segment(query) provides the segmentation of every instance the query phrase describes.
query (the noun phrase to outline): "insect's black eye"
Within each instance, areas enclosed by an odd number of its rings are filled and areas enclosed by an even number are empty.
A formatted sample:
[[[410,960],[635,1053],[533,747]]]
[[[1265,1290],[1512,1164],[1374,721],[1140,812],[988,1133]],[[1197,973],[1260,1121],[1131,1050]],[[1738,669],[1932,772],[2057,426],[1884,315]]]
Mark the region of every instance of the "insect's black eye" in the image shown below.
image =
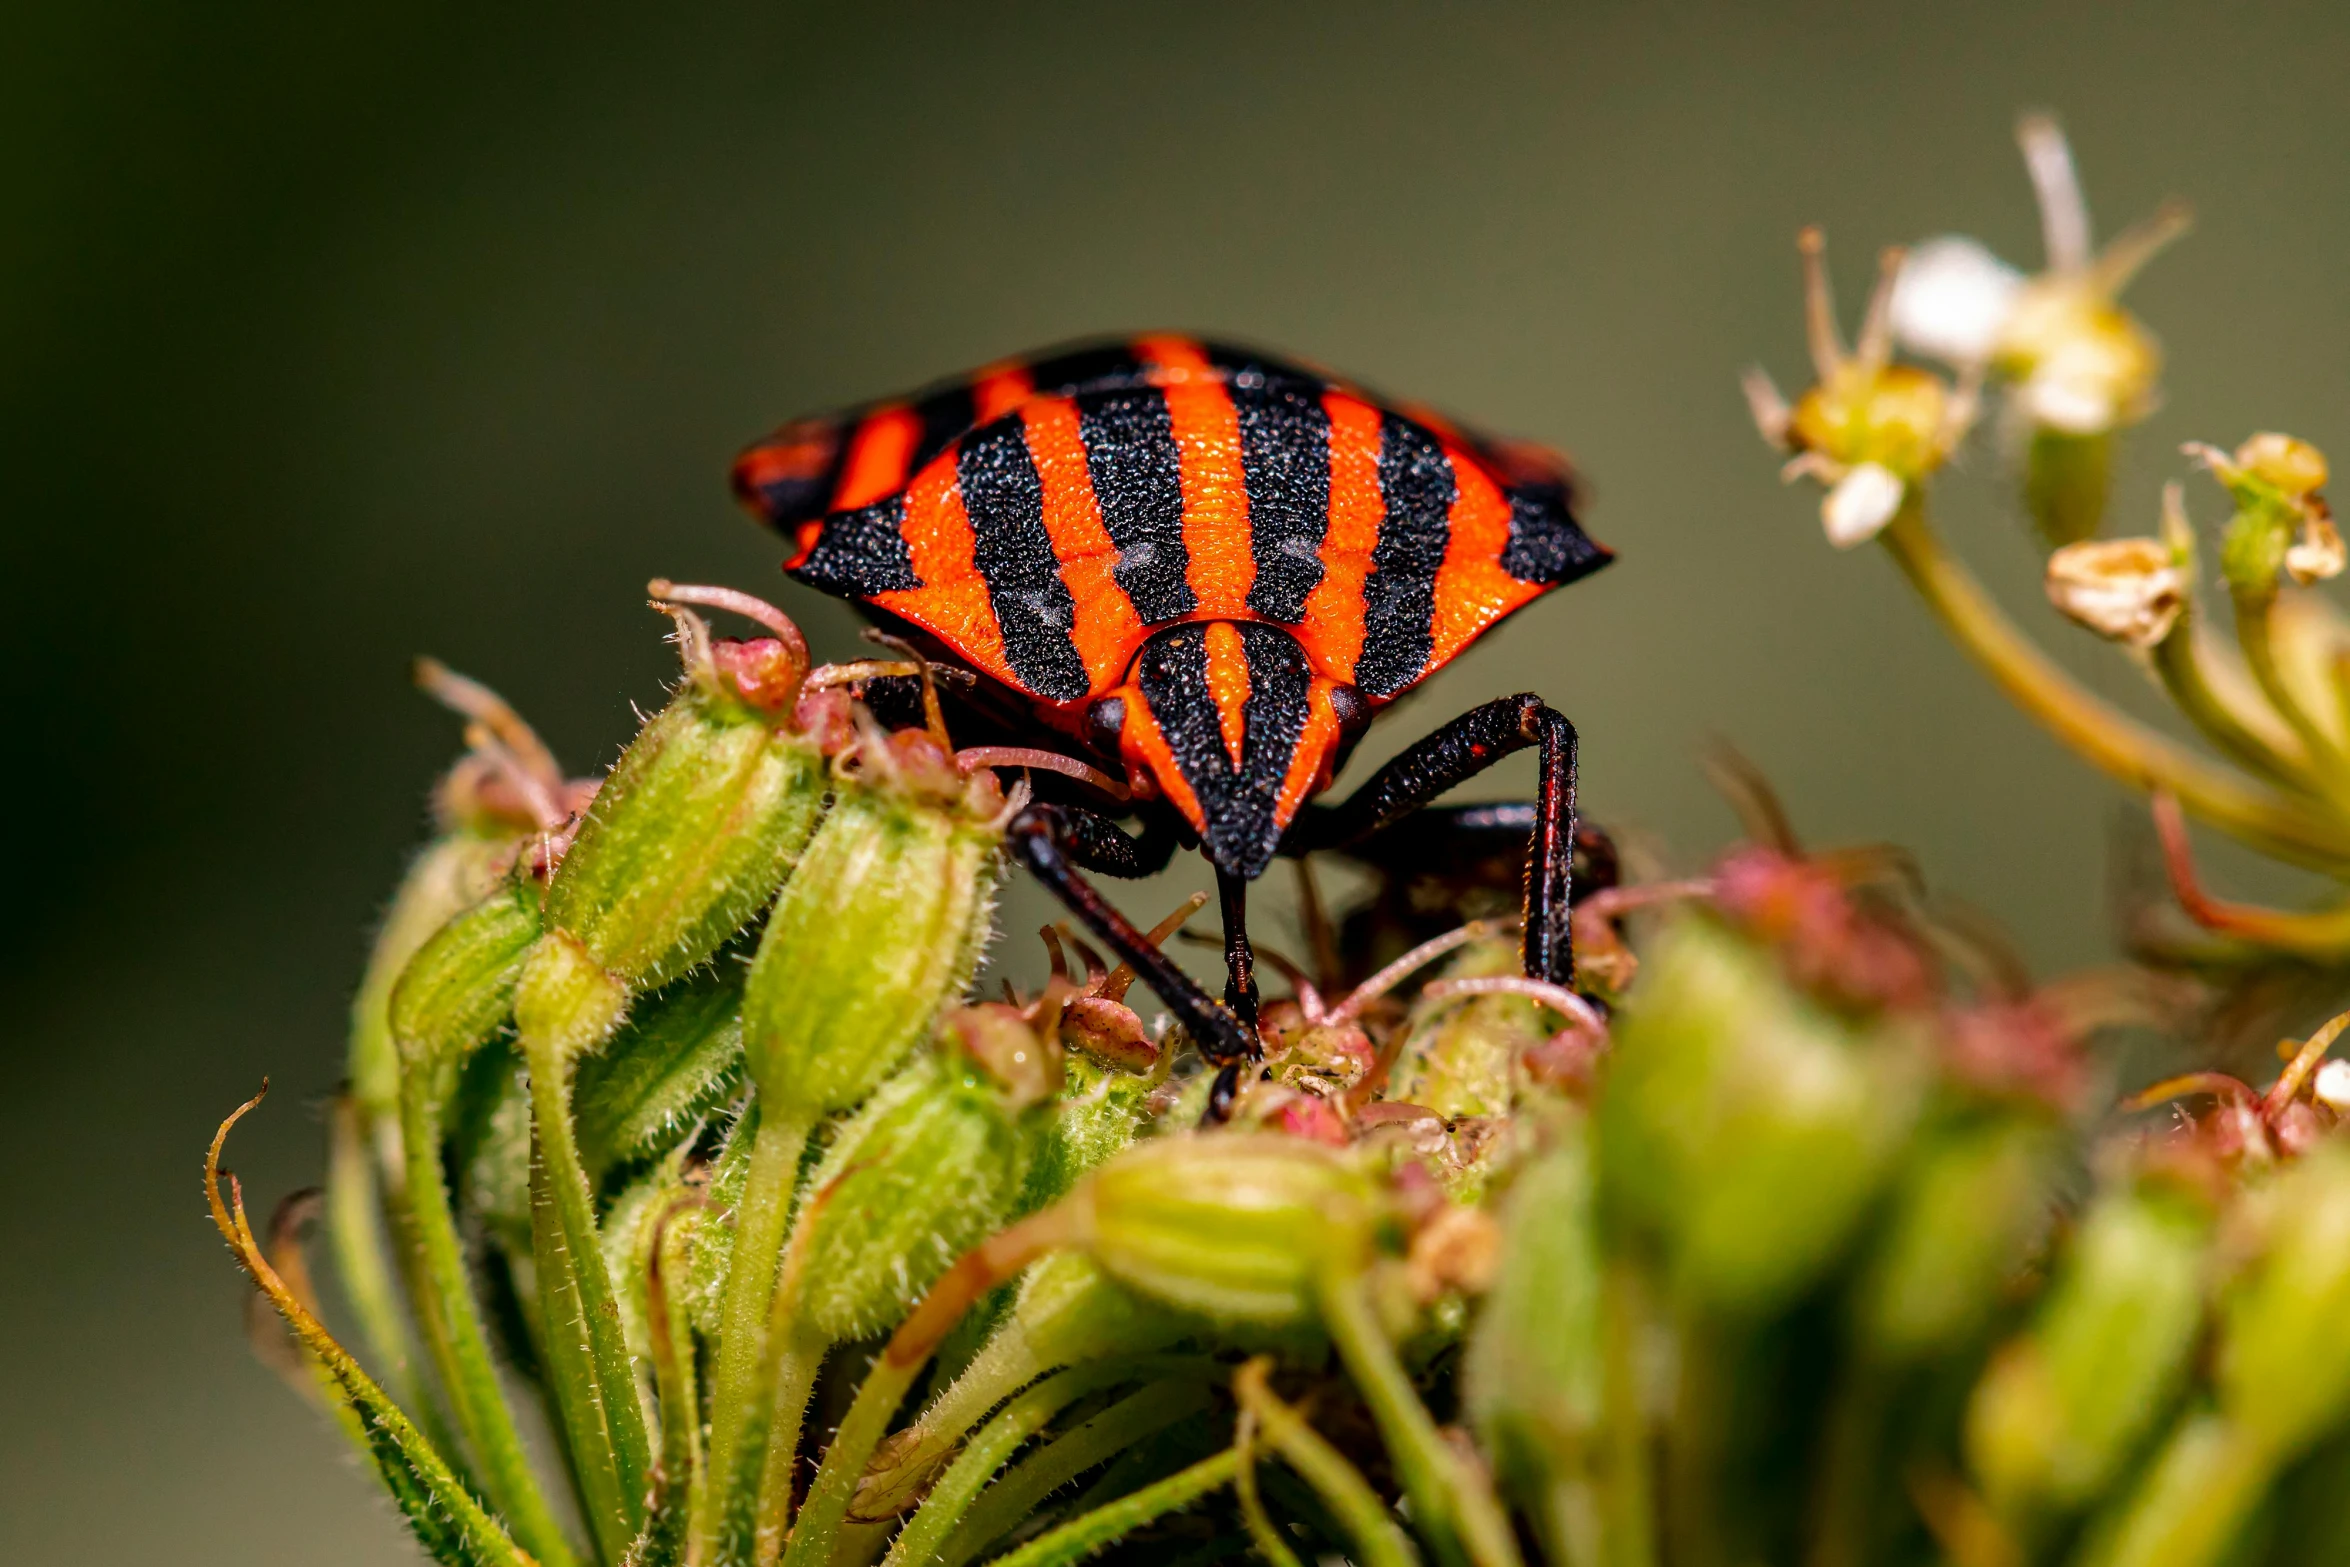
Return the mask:
[[[1088,706],[1085,719],[1087,743],[1102,757],[1113,760],[1121,758],[1121,737],[1126,718],[1126,707],[1124,696],[1113,694],[1098,699]]]
[[[1333,764],[1334,770],[1343,768],[1352,751],[1369,727],[1373,714],[1371,704],[1355,686],[1340,683],[1330,690],[1330,704],[1341,729]]]

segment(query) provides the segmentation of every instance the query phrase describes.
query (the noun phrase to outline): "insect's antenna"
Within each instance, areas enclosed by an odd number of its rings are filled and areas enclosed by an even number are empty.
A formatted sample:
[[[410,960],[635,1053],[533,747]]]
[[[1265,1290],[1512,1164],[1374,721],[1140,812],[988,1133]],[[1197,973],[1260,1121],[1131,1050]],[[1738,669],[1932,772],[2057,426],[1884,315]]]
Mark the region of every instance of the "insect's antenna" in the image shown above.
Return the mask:
[[[915,664],[922,685],[925,728],[933,739],[951,755],[955,752],[944,721],[942,706],[929,661],[908,641],[876,628],[868,628],[862,633],[865,639],[899,653]]]

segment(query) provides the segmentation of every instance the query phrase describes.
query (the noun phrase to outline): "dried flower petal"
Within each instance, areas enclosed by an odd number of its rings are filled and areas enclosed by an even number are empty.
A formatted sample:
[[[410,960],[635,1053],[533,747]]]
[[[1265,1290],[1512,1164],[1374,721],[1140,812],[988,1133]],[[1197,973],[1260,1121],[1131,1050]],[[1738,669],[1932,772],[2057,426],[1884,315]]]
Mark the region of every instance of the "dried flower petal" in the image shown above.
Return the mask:
[[[2144,649],[2160,643],[2176,623],[2185,606],[2188,584],[2185,572],[2167,546],[2152,538],[2130,538],[2111,540],[2088,540],[2061,547],[2050,556],[2044,584],[2051,603],[2064,615],[2101,636]]]

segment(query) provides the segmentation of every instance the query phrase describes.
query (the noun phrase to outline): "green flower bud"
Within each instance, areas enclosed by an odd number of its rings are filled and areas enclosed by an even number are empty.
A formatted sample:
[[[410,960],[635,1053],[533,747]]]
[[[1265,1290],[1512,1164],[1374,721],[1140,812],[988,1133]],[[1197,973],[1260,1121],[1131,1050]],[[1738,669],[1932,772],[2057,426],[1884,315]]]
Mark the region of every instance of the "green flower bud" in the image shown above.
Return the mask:
[[[2032,1240],[2047,1220],[2054,1159],[2062,1148],[2054,1126],[2037,1117],[2002,1114],[1933,1129],[1916,1141],[1893,1193],[1890,1212],[1859,1279],[1853,1310],[1862,1338],[1875,1353],[1893,1361],[1915,1361],[1961,1347],[1983,1327]]]
[[[1681,1288],[1723,1309],[1760,1314],[1783,1305],[1812,1284],[1843,1250],[1883,1184],[1914,1114],[1923,1046],[1897,1014],[1874,1026],[1838,1015],[1791,986],[1768,952],[1706,916],[1685,916],[1665,930],[1615,1028],[1600,1116],[1603,1179],[1610,1202],[1663,1235]]]
[[[1601,1303],[1602,1264],[1589,1136],[1579,1117],[1561,1119],[1558,1143],[1521,1169],[1504,1200],[1504,1264],[1470,1339],[1464,1370],[1468,1414],[1510,1489],[1534,1496],[1546,1475],[1564,1479],[1584,1466],[1601,1422],[1605,1380]]]
[[[1965,1430],[1968,1461],[1992,1504],[2011,1516],[2077,1509],[2103,1492],[2142,1445],[2187,1376],[2202,1323],[2204,1279],[2211,1238],[2211,1219],[2201,1203],[2172,1187],[2135,1179],[2104,1191],[2088,1209],[2057,1267],[2056,1277],[2025,1333],[1999,1351],[1970,1398]]]
[[[1366,1251],[1376,1210],[1376,1188],[1355,1162],[1326,1146],[1280,1135],[1233,1133],[1177,1133],[1137,1144],[1095,1172],[1069,1199],[1076,1233],[1108,1276],[1148,1298],[1214,1318],[1277,1326],[1313,1319],[1319,1285],[1331,1269],[1352,1266]]]
[[[2023,487],[2025,505],[2044,542],[2052,548],[2072,544],[2094,537],[2107,510],[2116,440],[2111,428],[2082,433],[2042,424],[2033,426],[2025,449]]]
[[[1149,1079],[1074,1053],[1065,1058],[1063,1090],[1049,1112],[1020,1204],[1022,1211],[1036,1211],[1067,1195],[1084,1175],[1129,1146],[1142,1124],[1156,1085]]]
[[[679,981],[643,1001],[605,1049],[582,1064],[574,1089],[574,1114],[583,1165],[599,1187],[613,1169],[672,1149],[739,1089],[742,1077],[741,1038],[742,966],[723,962]]]
[[[813,742],[762,710],[691,683],[630,744],[604,785],[548,887],[548,923],[572,936],[593,963],[637,990],[657,987],[704,962],[767,902],[815,826],[829,782],[823,756]]]
[[[743,1000],[748,1068],[769,1114],[809,1119],[858,1104],[929,1035],[941,1011],[963,991],[975,967],[1000,869],[999,795],[985,774],[967,787],[925,737],[911,732],[871,746],[892,754],[881,763],[869,752],[870,781],[845,788],[813,838],[769,917]]]
[[[1020,1190],[1034,1138],[1006,1103],[1002,1085],[960,1061],[926,1053],[879,1089],[842,1128],[811,1176],[793,1247],[803,1323],[830,1342],[865,1337],[894,1325],[950,1264],[1004,1223]]]
[[[2350,1147],[2331,1141],[2318,1145],[2271,1184],[2250,1194],[2242,1213],[2259,1237],[2259,1253],[2248,1269],[2231,1285],[2222,1304],[2217,1379],[2223,1410],[2265,1451],[2282,1458],[2296,1453],[2350,1412],[2350,1215]]]
[[[2345,548],[2325,500],[2317,492],[2327,479],[2327,460],[2313,445],[2289,436],[2264,431],[2251,437],[2231,455],[2195,442],[2185,450],[2208,468],[2227,490],[2237,509],[2222,535],[2221,572],[2239,599],[2264,600],[2276,594],[2280,573],[2303,585],[2340,575],[2345,565]]]
[[[390,997],[386,1018],[412,1093],[435,1114],[447,1104],[467,1059],[505,1026],[519,977],[542,928],[538,888],[526,878],[515,877],[446,923],[418,949],[404,969]]]
[[[1423,1106],[1445,1119],[1505,1116],[1512,1105],[1520,1056],[1549,1038],[1541,1009],[1526,997],[1498,993],[1456,1001],[1424,997],[1415,1004],[1383,1098]],[[1491,936],[1466,946],[1443,970],[1442,980],[1514,975],[1523,972],[1517,942]]]

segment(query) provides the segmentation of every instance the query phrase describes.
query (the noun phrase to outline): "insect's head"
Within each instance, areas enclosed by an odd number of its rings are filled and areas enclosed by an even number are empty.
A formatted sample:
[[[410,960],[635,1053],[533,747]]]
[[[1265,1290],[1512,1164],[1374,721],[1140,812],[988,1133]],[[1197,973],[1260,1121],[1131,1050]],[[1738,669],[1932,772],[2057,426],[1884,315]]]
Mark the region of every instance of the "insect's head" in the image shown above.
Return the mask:
[[[1098,750],[1121,761],[1136,792],[1166,799],[1190,823],[1212,863],[1247,879],[1260,875],[1301,804],[1326,786],[1370,717],[1370,706],[1355,688],[1315,674],[1297,638],[1278,625],[1212,620],[1174,625],[1156,633],[1139,651],[1123,686],[1094,702],[1088,712],[1089,736]]]

